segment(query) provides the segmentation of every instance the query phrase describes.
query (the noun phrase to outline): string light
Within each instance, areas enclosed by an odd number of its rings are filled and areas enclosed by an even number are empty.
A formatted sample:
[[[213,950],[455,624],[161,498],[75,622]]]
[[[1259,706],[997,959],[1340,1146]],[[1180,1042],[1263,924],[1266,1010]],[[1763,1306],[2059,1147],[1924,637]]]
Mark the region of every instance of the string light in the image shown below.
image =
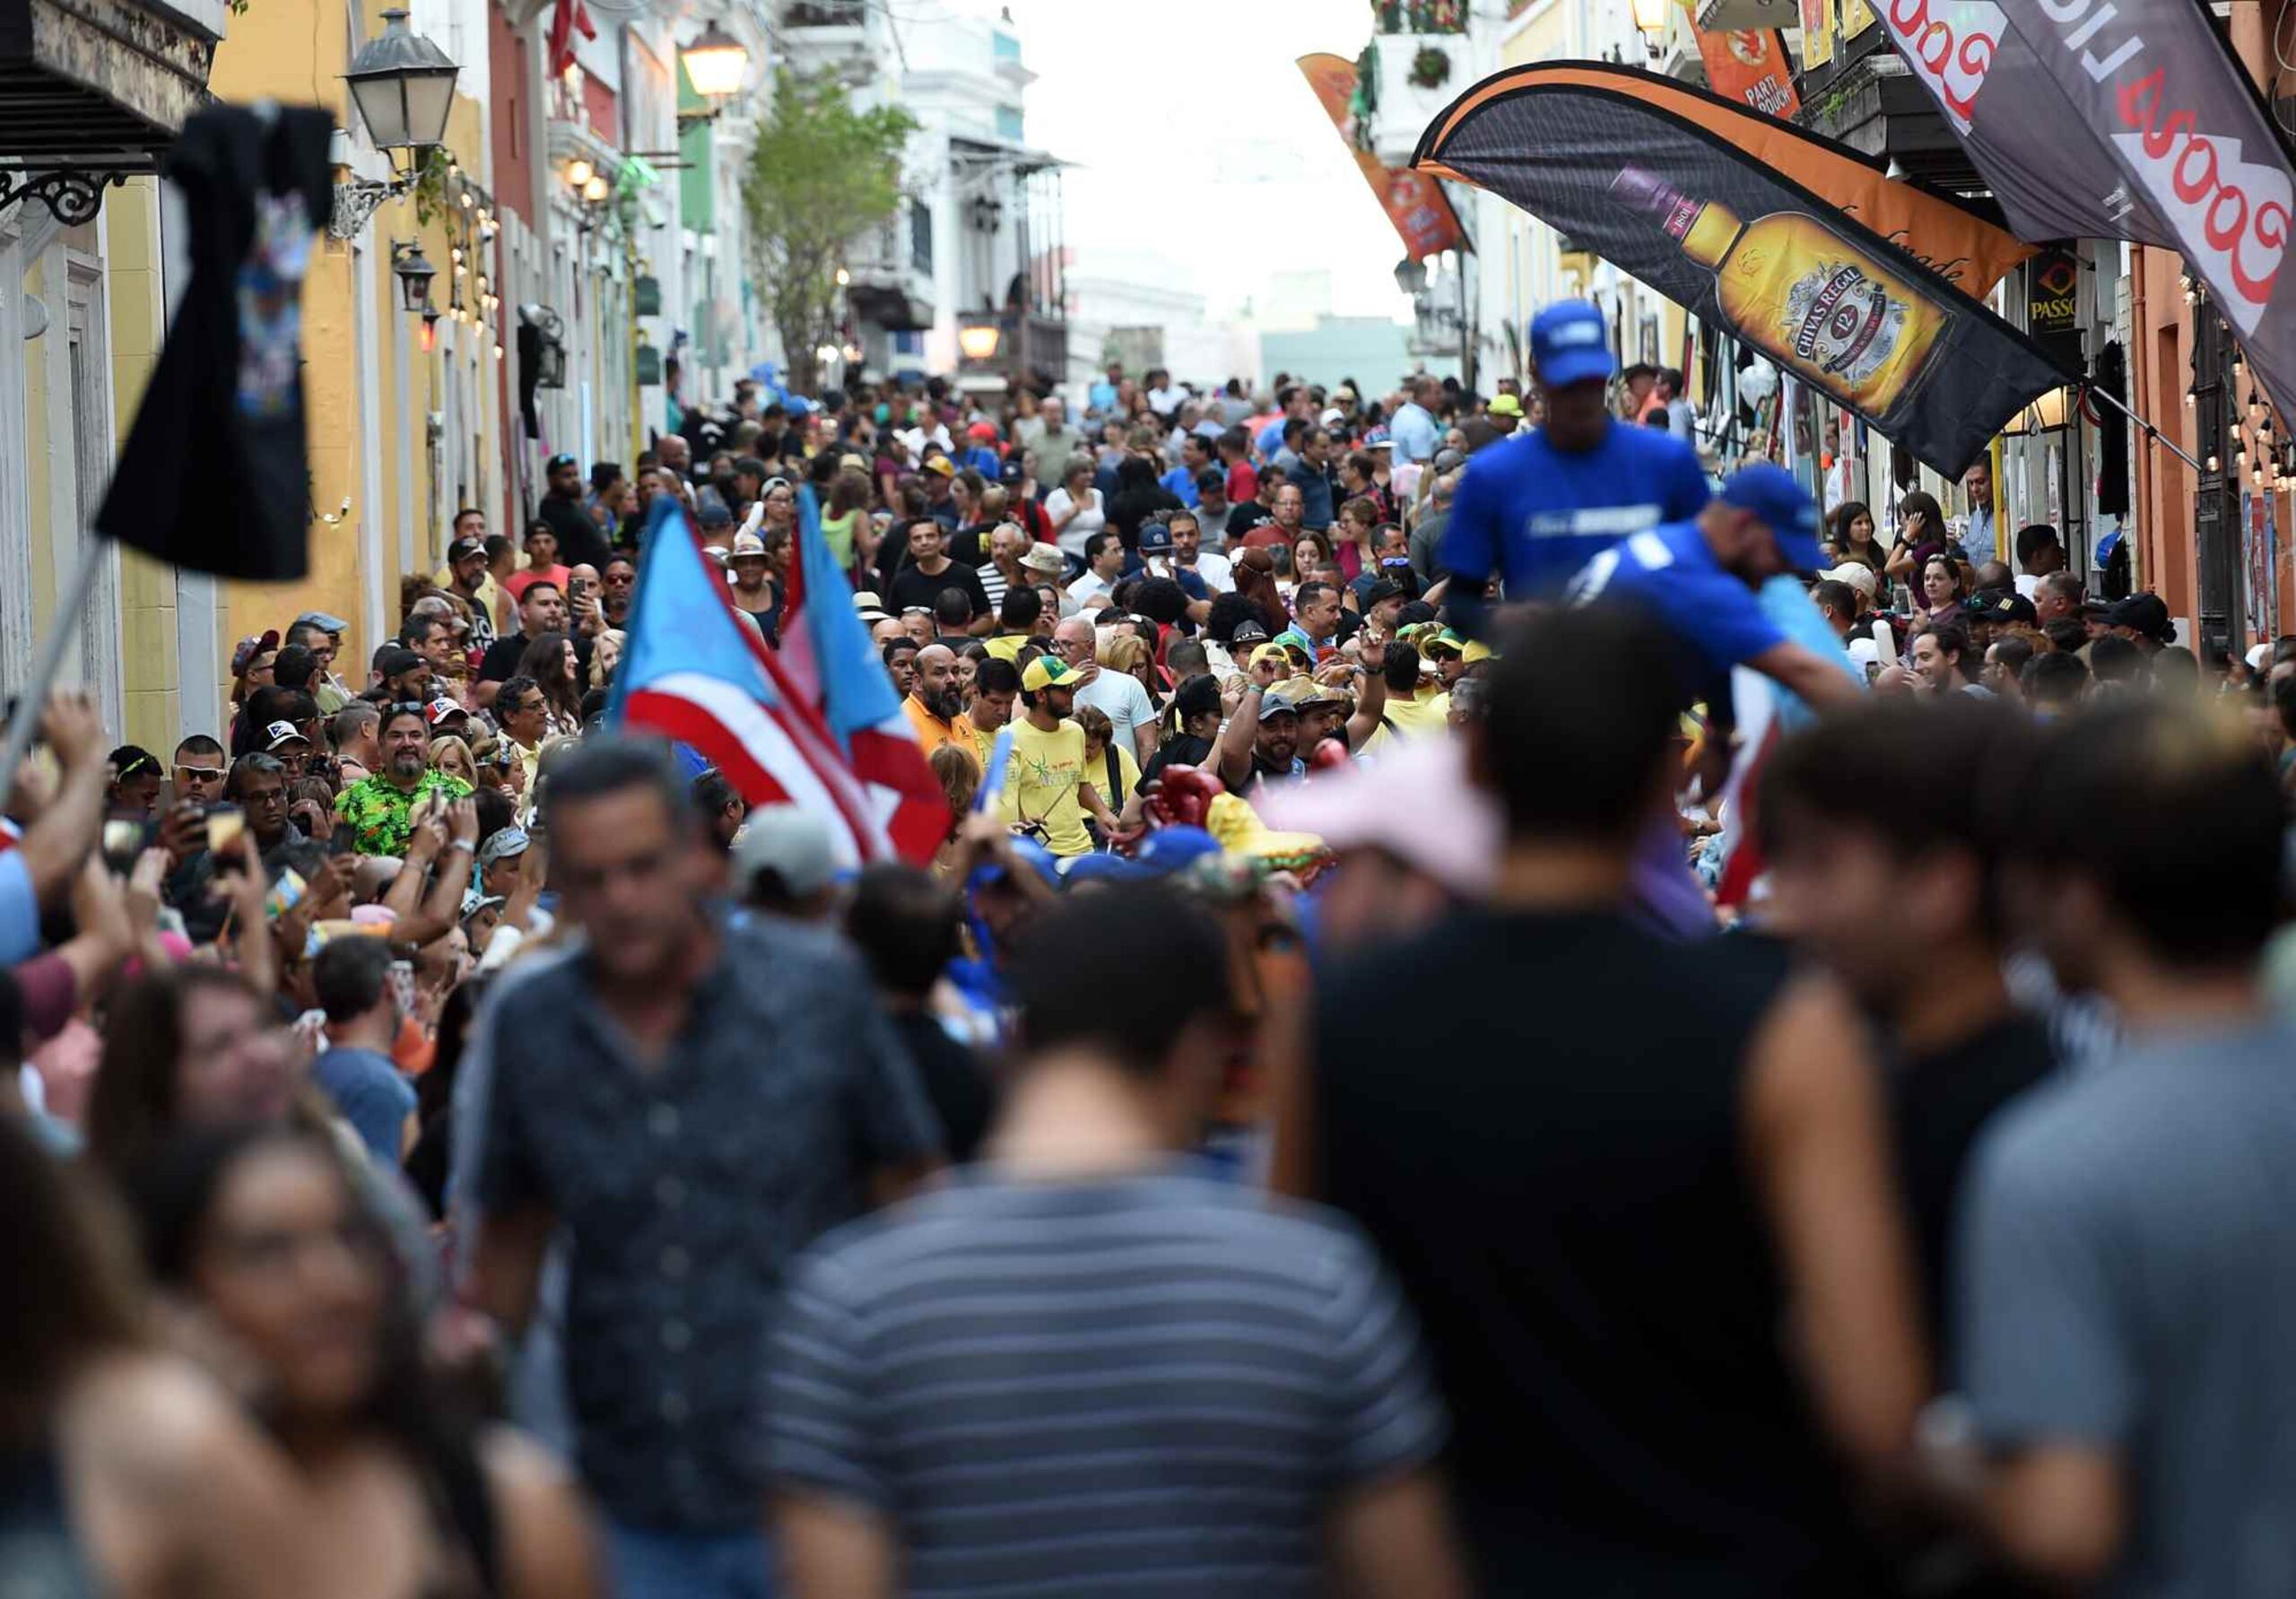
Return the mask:
[[[2205,469],[2212,474],[2215,474],[2221,470],[2221,463],[2218,456],[2213,453],[2206,457]]]

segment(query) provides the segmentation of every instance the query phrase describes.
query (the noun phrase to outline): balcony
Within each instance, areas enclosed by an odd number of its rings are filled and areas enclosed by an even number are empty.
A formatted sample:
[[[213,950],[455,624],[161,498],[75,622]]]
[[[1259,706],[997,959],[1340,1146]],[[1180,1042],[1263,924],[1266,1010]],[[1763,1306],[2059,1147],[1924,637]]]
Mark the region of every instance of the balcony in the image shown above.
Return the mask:
[[[105,183],[155,169],[157,152],[171,143],[188,116],[205,103],[208,73],[223,26],[223,7],[200,0],[148,5],[137,0],[0,0],[0,204],[22,192],[42,198],[61,222],[82,222],[94,217]]]
[[[1371,79],[1366,86],[1372,107],[1370,124],[1371,151],[1380,161],[1391,167],[1407,166],[1423,129],[1473,83],[1467,39],[1457,32],[1380,33],[1371,41]]]
[[[1929,187],[1966,196],[1987,187],[1952,130],[1888,42],[1886,30],[1874,25],[1850,40],[1838,42],[1833,59],[1800,75],[1797,86],[1802,109],[1797,121],[1815,134],[1842,142],[1871,158],[1894,161],[1901,173]]]
[[[847,300],[857,319],[893,332],[915,332],[932,327],[936,317],[932,213],[923,202],[911,198],[904,212],[857,239],[848,262]]]
[[[1470,11],[1469,0],[1377,0],[1373,7],[1376,31],[1387,35],[1463,34],[1467,30]]]

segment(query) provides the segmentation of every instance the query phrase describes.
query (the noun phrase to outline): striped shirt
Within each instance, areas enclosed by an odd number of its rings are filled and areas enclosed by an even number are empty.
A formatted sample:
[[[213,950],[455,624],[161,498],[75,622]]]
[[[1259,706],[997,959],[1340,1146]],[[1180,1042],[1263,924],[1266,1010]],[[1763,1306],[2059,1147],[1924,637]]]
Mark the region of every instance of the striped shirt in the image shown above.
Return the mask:
[[[1408,1313],[1364,1240],[1338,1219],[1187,1175],[1150,1175],[1083,1183],[1010,1183],[978,1175],[908,1206],[832,1233],[797,1266],[774,1335],[765,1421],[772,1473],[786,1485],[873,1504],[897,1525],[909,1595],[1275,1595],[1317,1593],[1319,1524],[1337,1493],[1428,1462],[1445,1430]]]

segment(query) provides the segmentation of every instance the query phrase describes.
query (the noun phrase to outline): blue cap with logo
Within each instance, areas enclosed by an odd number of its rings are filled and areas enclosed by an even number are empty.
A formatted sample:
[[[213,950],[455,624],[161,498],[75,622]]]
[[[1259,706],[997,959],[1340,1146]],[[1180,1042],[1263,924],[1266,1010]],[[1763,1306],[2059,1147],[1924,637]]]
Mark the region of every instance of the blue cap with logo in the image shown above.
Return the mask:
[[[1545,308],[1532,319],[1529,331],[1537,379],[1546,387],[1559,387],[1590,380],[1610,378],[1618,369],[1610,347],[1608,326],[1601,310],[1590,301],[1563,300]]]
[[[1817,538],[1818,515],[1813,497],[1788,471],[1770,462],[1757,462],[1743,466],[1724,483],[1720,497],[1725,502],[1750,513],[1770,529],[1785,559],[1792,568],[1804,572],[1822,569],[1827,565]]]

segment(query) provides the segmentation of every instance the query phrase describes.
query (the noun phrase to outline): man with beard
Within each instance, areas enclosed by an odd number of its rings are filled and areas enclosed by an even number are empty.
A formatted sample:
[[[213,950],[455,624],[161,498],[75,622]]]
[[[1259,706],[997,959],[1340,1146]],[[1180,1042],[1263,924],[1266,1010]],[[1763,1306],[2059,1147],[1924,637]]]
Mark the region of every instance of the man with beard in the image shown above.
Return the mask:
[[[916,732],[921,751],[928,757],[944,744],[955,743],[970,752],[976,748],[975,742],[960,722],[965,707],[957,682],[957,656],[952,649],[935,642],[918,650],[914,662],[914,687],[903,701],[903,708]]]
[[[1085,736],[1071,717],[1079,673],[1050,656],[1031,662],[1021,677],[1024,715],[1013,721],[1013,745],[998,813],[1006,825],[1039,840],[1053,855],[1064,857],[1088,854],[1093,847],[1083,820],[1088,813],[1108,835],[1118,830],[1118,818],[1083,780]]]
[[[561,454],[552,456],[546,465],[547,491],[536,506],[536,520],[546,523],[556,536],[558,559],[564,562],[601,566],[611,555],[611,546],[584,505],[584,479],[578,460],[572,455]]]
[[[416,821],[433,806],[442,813],[448,804],[473,793],[470,785],[428,766],[430,725],[421,705],[401,704],[388,708],[381,726],[382,770],[346,787],[337,797],[335,813],[338,823],[348,828],[352,850],[361,855],[404,856]],[[448,849],[464,847],[449,842]]]
[[[1277,684],[1288,664],[1283,647],[1270,642],[1254,649],[1248,669],[1246,689],[1222,736],[1213,758],[1218,774],[1232,794],[1249,798],[1266,778],[1294,778],[1306,771],[1300,753],[1300,701],[1291,696],[1289,685]]]

